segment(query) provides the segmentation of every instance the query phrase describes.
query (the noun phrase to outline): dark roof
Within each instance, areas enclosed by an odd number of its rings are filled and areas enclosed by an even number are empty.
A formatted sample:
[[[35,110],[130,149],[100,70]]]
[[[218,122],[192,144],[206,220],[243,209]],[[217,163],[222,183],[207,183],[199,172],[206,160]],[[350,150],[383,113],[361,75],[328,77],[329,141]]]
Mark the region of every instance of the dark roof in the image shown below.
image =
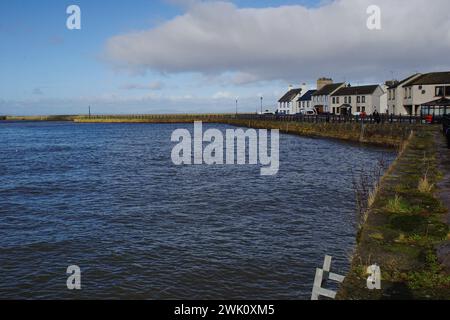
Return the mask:
[[[341,86],[345,84],[343,83],[336,83],[334,84],[330,84],[326,85],[321,89],[317,91],[313,94],[313,96],[328,95],[335,91],[337,89]]]
[[[285,94],[278,102],[291,102],[297,95],[301,93],[302,90],[300,88],[298,89],[292,89]]]
[[[401,85],[405,84],[412,80],[412,79],[418,75],[420,74],[416,73],[406,78],[401,81],[395,81],[393,85],[389,86],[388,89],[392,89],[396,88]]]
[[[444,84],[450,84],[450,72],[435,72],[431,73],[423,74],[416,79],[412,81],[407,84],[408,86],[417,85],[423,85]]]
[[[366,95],[371,94],[380,86],[378,85],[368,85],[366,86],[345,87],[344,87],[335,92],[332,96],[340,96],[359,95]]]
[[[450,106],[450,99],[445,98],[441,98],[427,103],[422,104],[422,106]]]
[[[304,95],[300,97],[297,101],[307,101],[311,100],[312,95],[318,90],[310,90],[308,91],[304,94]]]

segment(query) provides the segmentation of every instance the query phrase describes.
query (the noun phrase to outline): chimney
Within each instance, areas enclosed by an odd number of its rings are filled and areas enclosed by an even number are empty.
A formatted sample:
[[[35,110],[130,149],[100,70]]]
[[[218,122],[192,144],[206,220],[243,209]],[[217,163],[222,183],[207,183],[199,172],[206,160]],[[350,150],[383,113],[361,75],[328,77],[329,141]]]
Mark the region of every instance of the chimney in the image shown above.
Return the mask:
[[[400,82],[397,80],[388,80],[390,81],[386,81],[385,84],[386,86],[390,87],[398,84]]]
[[[306,83],[301,83],[303,84],[299,87],[301,88],[301,93],[299,94],[303,95],[307,92],[307,88]]]
[[[317,80],[317,90],[320,90],[325,86],[329,84],[333,84],[333,80],[331,78],[327,78],[323,77]]]
[[[289,85],[288,88],[289,91],[293,89],[293,85]]]

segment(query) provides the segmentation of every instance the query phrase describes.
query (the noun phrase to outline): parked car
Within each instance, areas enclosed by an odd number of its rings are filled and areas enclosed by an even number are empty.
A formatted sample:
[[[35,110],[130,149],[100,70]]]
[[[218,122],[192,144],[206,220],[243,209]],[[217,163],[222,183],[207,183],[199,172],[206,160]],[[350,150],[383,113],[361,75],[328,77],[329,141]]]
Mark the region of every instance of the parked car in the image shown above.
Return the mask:
[[[302,115],[317,115],[317,113],[315,109],[301,109],[299,114]]]
[[[275,113],[268,110],[266,110],[261,114],[266,115],[274,115]]]

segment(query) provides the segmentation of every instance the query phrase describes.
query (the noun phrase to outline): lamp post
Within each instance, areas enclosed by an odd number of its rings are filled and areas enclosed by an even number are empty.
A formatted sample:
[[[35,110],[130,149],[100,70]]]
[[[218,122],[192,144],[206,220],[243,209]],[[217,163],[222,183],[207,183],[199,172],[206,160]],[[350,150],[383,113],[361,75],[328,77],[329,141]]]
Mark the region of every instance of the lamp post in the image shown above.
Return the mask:
[[[237,96],[235,103],[236,101],[236,116],[238,113],[238,98]]]
[[[263,96],[260,97],[261,105],[261,116],[263,113]]]

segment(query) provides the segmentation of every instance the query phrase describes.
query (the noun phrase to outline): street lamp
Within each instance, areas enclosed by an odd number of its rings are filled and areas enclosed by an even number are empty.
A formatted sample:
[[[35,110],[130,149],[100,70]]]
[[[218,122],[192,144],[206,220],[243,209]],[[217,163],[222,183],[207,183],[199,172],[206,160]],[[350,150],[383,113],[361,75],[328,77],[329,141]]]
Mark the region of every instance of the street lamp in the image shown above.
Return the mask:
[[[238,96],[236,99],[236,116],[238,113]]]
[[[263,114],[263,96],[260,97],[261,103],[261,114]]]

